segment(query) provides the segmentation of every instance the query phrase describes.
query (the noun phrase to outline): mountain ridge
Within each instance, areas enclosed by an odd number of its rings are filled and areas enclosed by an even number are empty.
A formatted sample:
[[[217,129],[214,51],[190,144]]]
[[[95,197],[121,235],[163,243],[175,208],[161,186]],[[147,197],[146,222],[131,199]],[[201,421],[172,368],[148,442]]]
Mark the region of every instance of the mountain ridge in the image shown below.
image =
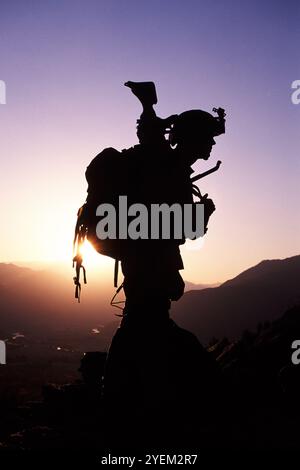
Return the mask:
[[[202,342],[207,343],[212,336],[222,337],[227,336],[232,339],[236,338],[246,329],[255,329],[259,322],[272,321],[278,317],[286,310],[299,302],[300,296],[300,254],[292,257],[279,260],[265,260],[244,271],[234,278],[222,284],[218,287],[204,289],[199,291],[195,290],[187,292],[178,302],[173,304],[171,312],[174,319],[181,326],[194,332]]]

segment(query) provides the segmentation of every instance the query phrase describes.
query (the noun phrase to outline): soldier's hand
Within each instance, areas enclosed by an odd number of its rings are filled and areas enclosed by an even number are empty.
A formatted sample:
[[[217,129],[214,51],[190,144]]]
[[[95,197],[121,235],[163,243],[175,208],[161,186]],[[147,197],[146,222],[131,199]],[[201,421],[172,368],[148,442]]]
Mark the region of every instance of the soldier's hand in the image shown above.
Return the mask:
[[[215,210],[216,209],[214,203],[212,199],[205,197],[203,197],[202,201],[200,202],[204,204],[204,220],[205,226],[204,233],[207,233],[207,227],[209,219],[212,214]]]
[[[214,212],[216,208],[214,203],[212,199],[208,198],[203,198],[203,200],[201,201],[204,205],[204,209],[205,217],[208,219],[213,212]]]

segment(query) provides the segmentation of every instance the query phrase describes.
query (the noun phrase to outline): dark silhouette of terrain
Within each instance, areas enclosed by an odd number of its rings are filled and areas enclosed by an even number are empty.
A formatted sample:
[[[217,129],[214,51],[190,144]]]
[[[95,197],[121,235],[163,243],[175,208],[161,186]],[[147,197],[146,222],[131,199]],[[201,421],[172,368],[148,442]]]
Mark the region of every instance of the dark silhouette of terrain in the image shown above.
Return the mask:
[[[299,256],[284,260],[264,261],[219,287],[185,294],[184,298],[211,294],[210,313],[217,300],[226,299],[222,304],[224,309],[233,304],[232,296],[237,295],[241,321],[233,324],[232,331],[244,331],[225,339],[232,318],[229,314],[227,325],[220,327],[214,315],[210,318],[208,337],[215,337],[207,347],[208,356],[218,364],[219,372],[215,375],[201,353],[202,349],[193,341],[193,352],[185,349],[182,332],[175,326],[171,343],[174,347],[171,364],[178,364],[172,373],[172,393],[162,406],[155,398],[159,393],[157,372],[155,366],[147,379],[148,387],[142,403],[140,398],[130,403],[122,396],[115,397],[109,408],[109,415],[101,391],[101,358],[93,373],[92,366],[80,376],[78,370],[83,347],[89,348],[93,344],[78,331],[55,340],[54,345],[64,345],[59,351],[25,336],[10,338],[8,348],[8,364],[0,369],[1,374],[0,439],[2,450],[39,449],[84,449],[93,452],[102,448],[143,449],[156,448],[171,449],[175,447],[204,449],[298,449],[298,424],[300,416],[298,397],[300,390],[300,366],[291,364],[292,342],[300,337],[300,308],[298,302],[283,315],[278,312],[280,305],[291,303],[298,296]],[[16,299],[18,291],[24,289],[21,299],[30,287],[45,283],[49,288],[49,277],[13,266],[0,267],[8,270],[1,283],[2,301],[10,299],[15,290],[16,306],[25,305]],[[92,335],[94,351],[101,350],[100,334]],[[143,345],[149,349],[149,360],[155,358],[155,342]],[[199,313],[194,331],[202,332],[202,317]],[[72,352],[66,341],[72,345],[72,341],[83,346]],[[250,295],[256,288],[259,293],[254,302]],[[190,348],[192,343],[190,335],[186,344]],[[58,281],[53,278],[53,293]],[[110,338],[116,328],[111,325]],[[191,386],[185,388],[187,376]],[[265,292],[265,297],[261,305],[261,296]],[[183,382],[182,373],[188,374]],[[95,385],[96,374],[100,381]],[[40,299],[45,299],[41,290]],[[249,303],[254,307],[251,312]],[[194,396],[189,393],[192,388]]]
[[[150,378],[147,402],[141,408],[141,400],[127,402],[124,396],[115,400],[115,413],[106,413],[106,404],[101,395],[101,373],[104,355],[90,355],[81,365],[82,379],[65,385],[49,385],[43,388],[43,400],[26,404],[14,410],[2,409],[2,422],[6,427],[6,433],[0,432],[1,450],[85,450],[89,455],[102,449],[117,449],[123,456],[125,450],[161,449],[165,451],[181,448],[195,449],[199,452],[211,449],[252,450],[298,449],[298,425],[300,414],[298,399],[300,388],[300,367],[291,363],[291,344],[296,338],[300,339],[300,304],[290,309],[275,321],[259,324],[254,332],[245,332],[238,340],[231,342],[224,338],[214,341],[206,351],[216,362],[220,371],[216,376],[203,367],[210,362],[203,362],[203,355],[195,355],[196,348],[192,353],[194,360],[197,356],[198,368],[192,365],[193,381],[197,370],[202,378],[202,390],[211,390],[208,396],[198,390],[196,398],[184,393],[179,401],[170,400],[162,409],[155,401],[157,378],[154,373]],[[180,380],[187,356],[185,349],[175,351],[178,364],[178,381],[174,383],[174,396],[183,390]],[[186,344],[190,346],[190,338]]]
[[[271,321],[280,316],[282,312],[299,301],[300,297],[300,255],[281,260],[266,260],[245,271],[233,279],[226,282],[218,287],[206,289],[199,291],[195,290],[187,292],[177,303],[173,303],[171,313],[173,318],[181,326],[188,329],[197,335],[201,342],[207,344],[212,336],[235,338],[239,337],[245,329],[255,329],[258,322]]]

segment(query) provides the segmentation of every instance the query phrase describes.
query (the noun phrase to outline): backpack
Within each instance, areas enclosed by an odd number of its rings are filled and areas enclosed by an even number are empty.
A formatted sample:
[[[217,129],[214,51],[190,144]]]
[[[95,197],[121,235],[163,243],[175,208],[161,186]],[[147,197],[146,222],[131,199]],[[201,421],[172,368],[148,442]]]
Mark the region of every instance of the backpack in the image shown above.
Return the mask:
[[[127,196],[129,204],[136,201],[148,203],[156,198],[160,201],[178,202],[182,204],[193,201],[193,194],[200,200],[193,204],[206,203],[206,196],[202,196],[197,186],[191,184],[214,169],[190,179],[189,170],[184,178],[181,169],[172,164],[172,150],[169,154],[163,148],[161,152],[148,153],[139,145],[120,152],[113,148],[106,148],[95,157],[88,166],[85,174],[88,185],[86,202],[78,209],[73,246],[73,268],[76,263],[76,275],[73,279],[76,287],[74,296],[80,301],[81,286],[80,281],[80,272],[83,271],[84,283],[86,283],[86,271],[82,264],[81,248],[85,240],[89,241],[98,253],[113,258],[115,262],[114,286],[117,287],[118,269],[118,264],[128,249],[131,240],[117,238],[98,239],[96,232],[96,228],[100,218],[96,214],[97,207],[102,203],[108,203],[118,208],[120,194]],[[206,215],[205,225],[206,227],[212,209]],[[184,243],[184,238],[178,244]]]
[[[82,260],[81,248],[85,240],[89,241],[97,252],[103,255],[111,257],[115,260],[115,275],[114,284],[117,288],[118,263],[126,249],[127,240],[115,239],[107,239],[101,240],[97,237],[96,230],[97,223],[102,219],[96,216],[96,210],[99,205],[105,202],[117,207],[119,195],[129,195],[132,184],[133,164],[128,157],[135,150],[133,148],[120,152],[113,148],[106,148],[95,157],[87,167],[85,175],[88,185],[86,202],[79,209],[77,213],[77,219],[73,244],[73,268],[76,264],[76,275],[73,279],[76,287],[75,292],[75,297],[80,303],[80,293],[81,289],[80,278],[80,272],[83,271],[85,285],[86,283],[86,271],[82,264]]]
[[[96,216],[96,210],[100,203],[107,203],[112,205],[116,208],[119,202],[119,195],[125,195],[128,199],[128,204],[138,201],[145,202],[145,194],[140,194],[145,191],[145,182],[149,182],[152,176],[149,175],[151,165],[146,163],[152,158],[140,147],[140,144],[120,152],[113,148],[106,148],[93,159],[87,168],[85,174],[88,185],[86,203],[78,210],[74,241],[74,251],[78,251],[86,238],[98,253],[108,256],[116,260],[120,260],[126,251],[127,245],[127,240],[119,239],[110,239],[100,240],[97,236],[96,231],[96,227],[101,217]],[[146,193],[150,195],[150,200],[152,193],[158,193],[160,187],[163,192],[167,173],[162,170],[167,165],[162,165],[160,160],[160,179],[157,173],[157,165],[152,165],[155,169],[155,183],[154,190],[147,188]]]

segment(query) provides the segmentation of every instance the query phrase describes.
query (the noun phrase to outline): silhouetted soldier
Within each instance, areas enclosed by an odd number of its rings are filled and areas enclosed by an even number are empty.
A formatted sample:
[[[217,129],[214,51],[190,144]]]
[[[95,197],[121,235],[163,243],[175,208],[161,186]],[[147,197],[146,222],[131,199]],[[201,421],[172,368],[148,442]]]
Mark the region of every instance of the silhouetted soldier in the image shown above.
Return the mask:
[[[191,165],[198,159],[208,159],[213,145],[215,144],[214,137],[224,131],[224,121],[200,110],[187,111],[178,116],[171,116],[165,120],[156,118],[154,111],[150,112],[148,107],[147,119],[142,114],[138,127],[139,146],[134,147],[132,156],[134,172],[134,179],[132,183],[135,193],[135,202],[142,202],[149,206],[154,203],[166,203],[170,206],[175,203],[184,204],[192,204],[194,190],[190,176],[192,172]],[[135,322],[151,321],[158,322],[167,319],[171,301],[177,301],[184,293],[184,283],[179,271],[183,269],[183,264],[180,254],[179,245],[186,241],[183,237],[181,240],[129,240],[127,249],[121,259],[122,269],[124,276],[123,286],[126,297],[123,323],[134,317]],[[206,196],[201,198],[201,202],[205,207],[205,227],[207,227],[208,220],[215,208],[212,200]],[[165,139],[166,128],[172,122],[172,127],[170,131],[170,144],[176,148],[171,148],[169,144]],[[141,127],[148,130],[141,132]],[[142,102],[143,98],[139,96]]]
[[[123,286],[126,298],[121,325],[112,341],[108,357],[105,381],[106,396],[114,400],[118,399],[121,391],[124,400],[127,404],[131,402],[141,409],[149,408],[158,409],[176,399],[188,389],[190,395],[197,392],[197,371],[193,378],[192,370],[202,367],[202,378],[207,374],[204,370],[209,361],[202,347],[192,334],[179,328],[169,318],[170,301],[177,301],[183,295],[185,285],[180,273],[183,267],[179,246],[185,242],[185,237],[179,240],[174,239],[144,240],[128,240],[126,250],[121,258],[121,264],[124,277]],[[152,106],[157,101],[146,94],[151,88],[151,82],[147,84],[129,83],[133,91],[142,102],[144,110],[138,123],[137,134],[141,143],[134,147],[128,157],[132,162],[132,191],[130,203],[140,202],[149,207],[154,203],[181,204],[192,204],[196,189],[191,181],[192,165],[198,159],[207,160],[215,143],[214,137],[224,132],[224,116],[221,109],[218,118],[200,110],[191,110],[176,116],[171,116],[165,120],[157,118]],[[205,207],[205,232],[207,228],[208,219],[216,208],[212,200],[198,192]],[[183,378],[184,373],[189,376],[190,384]],[[164,138],[168,129],[169,141]]]
[[[203,196],[193,182],[218,168],[219,161],[215,168],[195,177],[191,177],[193,163],[199,159],[207,160],[215,143],[214,137],[225,132],[224,109],[217,109],[217,118],[202,110],[193,110],[163,119],[156,116],[153,106],[157,101],[155,87],[152,82],[135,83],[126,82],[143,106],[143,113],[138,121],[137,132],[140,144],[121,152],[111,148],[104,150],[93,160],[87,169],[86,176],[89,184],[87,202],[79,212],[75,238],[80,244],[86,235],[98,251],[120,261],[124,277],[123,287],[126,298],[121,324],[112,341],[107,360],[105,376],[105,397],[113,410],[120,398],[132,412],[136,410],[140,417],[147,410],[160,410],[166,405],[180,400],[193,403],[199,392],[198,373],[200,368],[203,383],[208,383],[214,366],[210,363],[206,353],[194,335],[178,327],[169,317],[170,302],[179,300],[184,292],[184,282],[180,274],[183,264],[179,248],[185,241],[184,235],[179,240],[171,235],[170,239],[98,240],[96,236],[96,208],[100,202],[111,202],[116,205],[118,195],[127,194],[129,205],[142,202],[149,210],[152,204],[180,205],[193,204],[193,195],[198,196],[200,204],[204,204],[205,233],[209,218],[215,209],[214,203],[207,195]],[[81,266],[81,256],[78,252],[74,259],[77,263],[77,275],[74,279],[79,296],[79,274]]]

